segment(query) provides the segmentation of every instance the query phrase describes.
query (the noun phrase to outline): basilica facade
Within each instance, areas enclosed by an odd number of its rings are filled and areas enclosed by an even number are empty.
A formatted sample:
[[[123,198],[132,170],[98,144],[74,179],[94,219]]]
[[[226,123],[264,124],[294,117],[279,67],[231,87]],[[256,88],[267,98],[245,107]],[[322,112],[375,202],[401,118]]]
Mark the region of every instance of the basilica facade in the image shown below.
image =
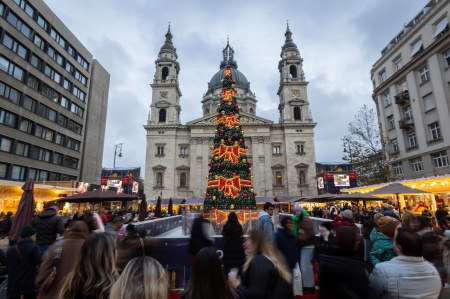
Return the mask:
[[[173,45],[170,27],[166,35],[166,40],[159,53],[156,62],[156,69],[152,85],[152,100],[147,124],[145,126],[147,139],[145,173],[145,193],[148,198],[154,198],[162,194],[164,198],[178,198],[201,197],[206,189],[209,168],[208,164],[211,159],[211,147],[215,135],[217,107],[221,100],[222,81],[225,67],[230,64],[237,92],[236,97],[241,110],[241,122],[244,133],[248,161],[252,163],[253,187],[258,196],[271,196],[275,197],[309,195],[317,195],[315,163],[314,129],[316,125],[313,121],[309,107],[305,77],[302,68],[302,59],[299,51],[292,38],[292,33],[288,26],[285,35],[285,43],[282,47],[281,56],[278,66],[280,81],[278,90],[280,122],[278,123],[257,116],[257,100],[246,77],[239,71],[232,46],[228,43],[223,50],[223,60],[220,64],[218,72],[212,76],[205,94],[198,108],[203,110],[203,117],[191,121],[183,125],[180,121],[181,106],[180,105],[181,95],[178,78],[180,67],[176,50]]]

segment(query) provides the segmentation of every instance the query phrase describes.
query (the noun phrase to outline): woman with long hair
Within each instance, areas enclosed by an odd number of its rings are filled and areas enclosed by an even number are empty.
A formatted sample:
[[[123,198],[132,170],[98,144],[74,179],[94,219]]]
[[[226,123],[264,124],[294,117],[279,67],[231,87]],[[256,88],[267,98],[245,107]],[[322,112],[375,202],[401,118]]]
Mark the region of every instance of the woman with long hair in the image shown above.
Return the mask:
[[[243,230],[242,226],[239,222],[238,218],[235,212],[229,212],[228,219],[226,223],[223,228],[222,232],[224,244],[223,254],[223,262],[225,274],[228,274],[232,268],[238,268],[240,273],[246,257],[245,252],[243,246]]]
[[[404,212],[401,217],[402,223],[402,228],[406,228],[411,230],[413,231],[417,231],[419,227],[419,224],[415,215],[409,212]]]
[[[110,295],[110,299],[168,299],[168,278],[166,272],[159,262],[152,258],[147,256],[132,259],[126,266],[118,280],[114,284],[111,289]]]
[[[198,253],[194,262],[192,274],[185,291],[180,295],[180,299],[208,299],[212,298],[219,299],[230,299],[245,298],[238,295],[228,284],[224,272],[223,272],[221,263],[216,251],[213,247],[203,247]]]
[[[116,261],[116,236],[110,233],[100,233],[90,236],[84,243],[79,254],[73,271],[68,274],[60,292],[60,298],[65,299],[92,299],[96,298],[101,299],[107,299],[110,293],[111,288],[118,276],[118,274],[115,263]]]
[[[250,253],[243,268],[242,280],[236,276],[229,276],[229,282],[230,286],[242,292],[247,299],[252,299],[265,298],[269,299],[274,298],[295,298],[293,294],[293,288],[291,284],[292,278],[291,273],[286,264],[283,258],[268,241],[265,236],[263,231],[259,230],[252,230],[244,245],[245,249]]]

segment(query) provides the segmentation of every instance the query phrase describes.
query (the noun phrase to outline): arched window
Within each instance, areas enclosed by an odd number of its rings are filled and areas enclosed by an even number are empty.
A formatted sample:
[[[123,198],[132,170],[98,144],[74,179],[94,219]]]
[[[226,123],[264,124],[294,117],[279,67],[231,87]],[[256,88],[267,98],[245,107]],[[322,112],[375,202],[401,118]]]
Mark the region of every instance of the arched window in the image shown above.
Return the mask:
[[[301,151],[301,149],[300,145],[297,145],[297,153],[301,153],[300,149]]]
[[[276,186],[282,186],[282,176],[281,172],[276,172]]]
[[[295,65],[291,65],[289,69],[290,73],[290,78],[297,78],[297,69]]]
[[[253,108],[250,108],[249,112],[250,114],[254,114],[254,112]]]
[[[301,153],[305,152],[304,151],[304,145],[301,145],[300,150]]]
[[[159,122],[165,122],[166,120],[166,109],[161,109],[159,112]]]
[[[208,115],[210,113],[209,110],[210,109],[205,109],[205,115]]]
[[[184,173],[180,174],[180,187],[186,187],[186,175],[187,174]]]
[[[167,67],[163,67],[162,72],[162,80],[168,80],[169,78],[169,69]]]
[[[294,111],[293,109],[294,115],[294,120],[301,120],[301,111],[300,107],[294,107]]]
[[[306,176],[304,171],[300,171],[299,175],[299,179],[300,185],[305,185],[306,183]]]
[[[162,187],[162,183],[163,179],[162,173],[158,173],[156,179],[156,186],[161,187]]]

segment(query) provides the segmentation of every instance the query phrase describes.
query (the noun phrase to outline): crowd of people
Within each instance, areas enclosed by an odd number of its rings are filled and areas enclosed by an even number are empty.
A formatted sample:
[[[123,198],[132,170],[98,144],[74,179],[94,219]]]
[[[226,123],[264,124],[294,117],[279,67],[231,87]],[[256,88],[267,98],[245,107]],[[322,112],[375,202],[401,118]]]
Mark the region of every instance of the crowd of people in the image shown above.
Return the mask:
[[[365,210],[349,206],[337,207],[338,214],[321,221],[319,232],[315,232],[311,216],[317,216],[317,209],[310,212],[300,206],[295,207],[292,215],[283,215],[275,228],[273,219],[275,206],[268,202],[259,214],[257,227],[248,232],[246,238],[236,213],[230,212],[226,223],[223,227],[223,254],[222,261],[218,256],[210,223],[201,217],[194,220],[188,251],[193,265],[188,284],[179,297],[184,299],[203,298],[293,298],[300,294],[320,294],[320,298],[437,298],[444,293],[450,266],[450,232],[447,228],[447,211],[442,207],[429,216],[415,215],[407,210],[398,215],[390,207]],[[0,263],[5,264],[8,277],[7,294],[8,298],[79,298],[168,298],[169,280],[168,274],[158,261],[148,256],[147,247],[159,244],[158,239],[145,237],[123,212],[103,213],[97,217],[86,213],[74,215],[72,220],[64,224],[58,213],[59,207],[55,205],[50,207],[35,217],[30,224],[22,227],[19,240],[8,248],[6,255],[0,253]],[[104,224],[104,232],[99,230],[99,223]]]

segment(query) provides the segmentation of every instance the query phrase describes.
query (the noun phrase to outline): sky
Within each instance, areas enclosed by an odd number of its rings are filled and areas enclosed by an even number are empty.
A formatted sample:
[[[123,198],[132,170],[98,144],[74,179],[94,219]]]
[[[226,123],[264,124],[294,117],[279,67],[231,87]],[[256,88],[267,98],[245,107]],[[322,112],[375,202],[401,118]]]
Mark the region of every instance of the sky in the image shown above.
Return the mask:
[[[280,59],[281,47],[284,43],[287,19],[294,40],[304,61],[303,68],[308,84],[308,98],[313,119],[317,124],[315,131],[316,162],[342,162],[342,137],[347,134],[348,125],[363,105],[376,109],[372,98],[371,67],[381,56],[380,52],[426,4],[429,0],[315,0],[246,1],[176,0],[171,1],[141,0],[126,1],[120,0],[44,0],[49,7],[110,74],[110,84],[103,161],[103,167],[113,167],[115,144],[123,143],[122,158],[116,158],[116,167],[141,167],[144,175],[145,168],[146,132],[143,127],[147,122],[151,101],[151,84],[155,71],[155,61],[161,47],[164,43],[169,21],[180,65],[179,81],[182,94],[181,100],[181,124],[202,117],[201,99],[207,90],[207,84],[218,70],[228,35],[240,71],[246,76],[258,101],[256,115],[278,123],[279,119],[277,90],[279,85],[278,63]]]

